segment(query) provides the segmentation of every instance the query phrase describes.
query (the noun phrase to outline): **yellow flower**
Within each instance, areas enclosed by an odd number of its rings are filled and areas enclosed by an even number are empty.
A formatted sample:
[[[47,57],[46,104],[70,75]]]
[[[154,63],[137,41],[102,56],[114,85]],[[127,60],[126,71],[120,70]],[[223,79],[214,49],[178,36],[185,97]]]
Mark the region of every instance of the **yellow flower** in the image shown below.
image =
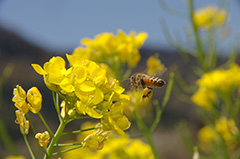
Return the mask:
[[[83,148],[84,147],[90,148],[88,149],[92,151],[101,150],[103,148],[105,140],[107,139],[110,134],[110,132],[105,132],[107,131],[102,130],[102,128],[96,128],[99,127],[103,126],[99,123],[95,125],[95,129],[91,131],[86,132],[85,135],[88,134],[84,139],[82,143],[83,144]]]
[[[236,64],[232,64],[230,68],[225,70],[224,69],[220,69],[207,73],[204,74],[197,82],[198,86],[206,87],[206,88],[214,90],[220,91],[220,93],[228,93],[232,88],[240,86],[240,67]]]
[[[215,122],[215,127],[216,131],[220,133],[223,138],[228,145],[233,145],[236,141],[236,136],[238,132],[238,128],[236,127],[235,122],[231,119],[227,119],[227,118],[223,116],[219,118],[220,119]]]
[[[125,134],[123,130],[125,130],[129,128],[131,124],[128,119],[124,114],[123,116],[123,110],[124,108],[122,103],[120,102],[116,102],[118,103],[111,104],[112,102],[109,103],[112,105],[109,105],[110,110],[105,110],[103,113],[103,118],[102,116],[101,121],[103,125],[103,130],[110,131],[108,130],[113,130],[115,132],[120,135],[124,135]]]
[[[20,126],[20,130],[23,135],[27,135],[29,132],[29,122],[30,121],[26,120],[25,115],[22,111],[18,110],[15,111],[16,115],[16,118],[15,123],[19,124]]]
[[[96,35],[94,40],[88,39],[89,38],[82,39],[81,44],[85,45],[92,50],[97,51],[96,53],[99,54],[106,53],[104,54],[110,55],[115,53],[116,45],[117,45],[116,42],[114,35],[111,33],[104,33]]]
[[[155,56],[150,56],[147,60],[146,65],[147,63],[147,74],[152,76],[155,75],[157,74],[155,73],[161,72],[163,71],[165,67],[164,64],[162,64],[158,57],[158,54],[153,55]]]
[[[105,63],[109,65],[111,67],[116,67],[117,62],[118,63],[122,63],[123,64],[128,63],[129,68],[134,68],[140,60],[140,56],[139,49],[142,46],[148,35],[146,33],[142,32],[138,34],[137,34],[133,31],[128,35],[127,35],[121,30],[119,30],[117,35],[115,36],[111,33],[103,33],[96,36],[94,40],[86,38],[81,41],[81,44],[85,46],[85,48],[81,47],[79,47],[74,51],[74,55],[75,54],[81,55],[84,58],[89,58],[87,59],[93,60],[100,63]]]
[[[12,100],[15,104],[15,107],[22,111],[25,115],[28,111],[28,107],[26,101],[26,93],[25,91],[21,86],[17,85],[15,89],[14,87],[14,93],[13,91],[14,97],[13,96]]]
[[[28,90],[27,94],[27,98],[28,102],[29,102],[28,107],[32,112],[36,114],[37,113],[41,110],[42,104],[42,96],[38,89],[36,87],[32,87],[32,88]]]
[[[65,68],[65,61],[62,61],[63,59],[59,57],[52,58],[50,61],[45,63],[43,69],[38,65],[33,65],[35,71],[44,76],[46,85],[52,90],[53,86],[57,89],[54,91],[60,91],[63,97],[65,97],[61,106],[61,116],[65,119],[69,119],[73,118],[78,115],[87,115],[92,118],[101,119],[103,125],[107,125],[108,130],[112,130],[117,132],[121,134],[124,134],[123,130],[126,130],[131,124],[123,114],[123,102],[130,99],[127,95],[122,94],[125,89],[120,86],[118,80],[114,79],[111,81],[109,81],[106,75],[106,70],[98,65],[98,64],[88,59],[84,59],[82,56],[76,53],[72,55],[66,55],[70,65],[68,69]],[[117,113],[117,117],[113,115]],[[61,79],[54,79],[58,77]]]
[[[140,60],[140,54],[138,50],[142,46],[148,35],[146,33],[142,32],[136,35],[137,34],[133,31],[129,33],[131,35],[127,36],[122,30],[119,30],[116,39],[118,44],[118,48],[117,52],[119,52],[120,61],[123,63],[128,62],[128,66],[131,68],[134,68]]]
[[[72,54],[72,55],[77,56],[81,59],[89,59],[93,60],[97,58],[96,56],[98,55],[92,54],[94,53],[90,50],[92,49],[86,48],[80,46],[76,48],[75,48]],[[80,61],[78,60],[76,59],[76,61]]]
[[[36,139],[38,139],[39,145],[42,147],[46,147],[48,145],[50,137],[49,133],[46,131],[42,133],[37,133],[35,136]]]
[[[209,110],[213,105],[217,98],[217,97],[214,91],[211,90],[206,88],[207,87],[199,87],[199,88],[191,98],[194,103],[199,106],[204,108],[205,109]]]
[[[209,126],[206,126],[202,127],[199,131],[197,135],[199,141],[199,145],[200,149],[207,153],[211,151],[214,145],[214,142],[218,139],[217,136],[216,132],[215,132],[214,128],[213,128]]]
[[[197,10],[194,14],[194,21],[197,27],[200,27],[206,30],[207,30],[213,27],[217,27],[222,26],[225,22],[227,18],[227,14],[225,10],[223,9],[218,8],[215,6],[207,6],[207,7]]]
[[[66,79],[67,71],[65,67],[65,63],[64,59],[59,56],[58,56],[50,59],[49,62],[46,62],[43,67],[43,69],[40,65],[36,64],[32,64],[32,66],[36,72],[44,77],[44,81],[46,85],[49,89],[54,91],[58,91],[58,87],[56,86],[63,85],[69,82],[67,78]]]
[[[64,154],[63,158],[69,158],[74,159],[83,158],[87,156],[88,159],[103,159],[107,158],[116,159],[122,159],[128,156],[128,158],[135,159],[133,158],[140,159],[151,159],[155,158],[151,150],[151,147],[147,144],[138,139],[132,139],[130,138],[126,135],[118,137],[109,137],[108,140],[104,141],[104,148],[96,153],[83,148],[81,149],[75,150]],[[78,135],[81,136],[81,134]]]
[[[215,122],[215,127],[205,126],[199,130],[198,134],[199,146],[203,151],[207,153],[211,152],[214,147],[218,147],[218,145],[222,145],[223,143],[222,144],[223,140],[228,149],[230,153],[235,150],[236,150],[237,142],[237,138],[239,131],[235,124],[235,122],[231,119],[227,119],[226,117],[222,116],[217,120]]]
[[[125,146],[124,148],[125,152],[129,155],[129,158],[143,158],[145,157],[147,159],[154,158],[152,152],[151,152],[152,150],[150,146],[146,144],[144,144],[141,140],[133,139],[132,140],[132,141],[129,146]]]

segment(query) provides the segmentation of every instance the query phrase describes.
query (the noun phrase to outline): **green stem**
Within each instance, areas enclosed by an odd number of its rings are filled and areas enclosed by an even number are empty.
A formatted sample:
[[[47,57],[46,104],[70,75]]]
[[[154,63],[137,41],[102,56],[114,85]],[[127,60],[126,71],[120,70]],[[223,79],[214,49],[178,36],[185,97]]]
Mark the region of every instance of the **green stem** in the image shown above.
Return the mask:
[[[58,147],[71,146],[78,145],[82,145],[82,143],[67,143],[63,144],[56,144],[53,146]]]
[[[53,90],[52,93],[53,99],[55,107],[55,108],[57,112],[57,114],[60,114],[59,103],[58,93],[55,93]],[[60,115],[60,117],[61,117],[61,116]]]
[[[197,53],[198,61],[203,70],[206,71],[205,69],[204,62],[204,54],[200,38],[198,30],[198,26],[197,28],[195,21],[194,20],[194,7],[193,0],[188,0],[189,7],[190,13],[190,17],[191,21],[194,34],[196,44],[197,48]]]
[[[162,102],[161,107],[160,109],[159,106],[158,102],[155,102],[153,103],[156,109],[156,116],[154,121],[150,128],[150,132],[154,131],[154,130],[157,126],[157,125],[159,122],[161,118],[161,116],[167,104],[167,103],[169,100],[173,86],[174,80],[174,74],[172,71],[170,74],[170,78],[168,82],[168,84],[165,95]]]
[[[146,125],[143,121],[142,119],[136,111],[133,112],[133,113],[136,120],[137,126],[138,124],[139,129],[141,129],[141,132],[142,130],[148,142],[151,147],[152,151],[154,155],[154,157],[155,159],[159,159],[159,156],[156,148],[153,142],[151,135],[150,129],[148,129]]]
[[[47,155],[44,156],[44,159],[50,159],[53,155],[54,146],[58,141],[60,137],[61,136],[64,129],[66,125],[66,123],[61,120],[60,123],[60,124],[56,132],[49,145],[47,149]]]
[[[28,142],[26,135],[23,135],[24,139],[30,154],[32,159],[35,159],[35,157]]]
[[[51,136],[52,138],[54,135],[49,127],[43,117],[39,111],[38,114],[43,123],[47,129]]]
[[[83,147],[83,145],[81,145],[68,149],[64,150],[59,152],[53,153],[53,157],[54,156],[67,152],[77,149]]]
[[[27,112],[26,116],[30,124],[30,126],[34,134],[38,134],[37,133],[32,123],[28,114]]]
[[[48,159],[48,155],[46,147],[44,146],[43,148],[45,153]]]
[[[79,130],[68,132],[63,132],[62,135],[76,134],[79,133],[92,130],[97,129],[102,127],[94,127],[92,128],[91,128]]]

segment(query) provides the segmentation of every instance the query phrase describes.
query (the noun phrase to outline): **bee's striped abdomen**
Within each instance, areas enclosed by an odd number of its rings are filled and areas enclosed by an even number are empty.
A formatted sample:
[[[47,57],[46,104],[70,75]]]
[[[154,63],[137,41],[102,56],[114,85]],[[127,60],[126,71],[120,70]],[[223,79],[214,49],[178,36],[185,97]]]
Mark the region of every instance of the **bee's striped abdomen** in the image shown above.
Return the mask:
[[[159,78],[153,77],[147,76],[149,77],[144,77],[143,80],[145,84],[145,85],[155,87],[163,87],[161,86],[165,85],[165,81]]]

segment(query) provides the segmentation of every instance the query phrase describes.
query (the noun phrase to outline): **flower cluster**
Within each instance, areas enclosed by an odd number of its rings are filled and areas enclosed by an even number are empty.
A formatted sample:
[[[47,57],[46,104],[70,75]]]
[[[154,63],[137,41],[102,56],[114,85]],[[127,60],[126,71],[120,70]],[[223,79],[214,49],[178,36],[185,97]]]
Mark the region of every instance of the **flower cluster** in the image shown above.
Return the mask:
[[[17,118],[15,122],[20,125],[20,129],[21,133],[25,135],[28,134],[29,128],[29,121],[25,118],[25,114],[28,113],[29,110],[33,112],[34,114],[38,113],[41,109],[42,105],[42,96],[38,89],[35,87],[33,87],[27,91],[27,94],[25,91],[21,86],[17,85],[13,92],[14,96],[12,99],[12,101],[16,104],[14,104],[16,108],[18,108],[19,109],[15,111],[16,115]],[[26,101],[27,98],[28,104]]]
[[[234,150],[235,147],[236,149],[237,143],[237,135],[239,131],[235,124],[235,122],[231,119],[227,119],[226,117],[222,116],[215,122],[215,126],[205,126],[200,129],[198,133],[199,146],[203,152],[208,153],[212,151],[216,146],[216,145],[220,145],[222,141],[223,140],[229,150]]]
[[[83,147],[86,147],[90,149],[91,151],[100,150],[103,148],[104,144],[104,143],[108,137],[109,137],[110,133],[109,131],[104,131],[101,127],[103,126],[99,123],[95,125],[96,130],[95,128],[94,130],[87,132],[90,133],[86,135],[82,143]]]
[[[192,97],[193,102],[199,106],[200,106],[207,109],[211,108],[214,103],[217,99],[217,95],[222,97],[227,95],[230,94],[234,94],[237,88],[239,94],[240,90],[240,68],[237,64],[233,64],[228,70],[220,69],[207,73],[202,76],[203,77],[196,82],[199,87],[197,91]]]
[[[237,121],[239,112],[239,104],[238,100],[240,87],[240,67],[236,64],[232,64],[229,69],[219,69],[205,74],[197,81],[198,89],[192,97],[192,101],[199,106],[203,108],[203,113],[206,113],[206,120],[208,124],[202,128],[200,130],[198,134],[199,144],[200,149],[205,153],[210,154],[219,150],[216,150],[224,145],[227,151],[228,150],[227,154],[232,154],[235,150],[238,143],[238,139],[239,131],[235,122]],[[216,121],[213,125],[211,121]]]
[[[146,64],[147,66],[147,74],[151,76],[153,76],[160,72],[164,71],[165,67],[165,65],[161,63],[161,62],[158,56],[160,55],[156,54],[154,56],[150,56],[147,60]]]
[[[225,10],[223,9],[218,8],[214,6],[207,6],[207,7],[197,10],[194,14],[194,21],[197,27],[202,28],[206,30],[208,30],[214,27],[221,26],[224,24],[227,18],[227,14]]]
[[[80,117],[83,115],[87,115],[92,118],[101,119],[102,125],[103,130],[112,130],[119,134],[124,134],[123,130],[125,130],[131,125],[127,118],[123,114],[123,101],[129,100],[129,96],[122,94],[124,90],[119,84],[118,80],[109,81],[106,75],[106,70],[102,68],[94,62],[87,59],[82,58],[82,56],[78,54],[68,55],[67,53],[67,58],[70,65],[69,69],[65,68],[65,62],[63,58],[58,56],[52,58],[44,64],[43,68],[37,64],[32,64],[32,65],[36,72],[43,76],[46,86],[51,90],[59,93],[63,100],[62,104],[61,117],[67,121],[72,119],[76,117]]]
[[[126,135],[117,137],[113,137],[107,138],[109,137],[109,133],[103,132],[101,133],[102,129],[94,129],[94,130],[81,133],[77,136],[77,142],[82,142],[84,146],[89,148],[89,150],[84,148],[82,149],[78,149],[64,154],[62,158],[70,158],[72,159],[83,158],[87,156],[87,158],[92,159],[96,158],[101,159],[105,158],[118,159],[123,158],[127,156],[129,159],[133,159],[137,158],[142,159],[153,159],[154,157],[151,151],[151,147],[140,140],[138,139],[131,139]],[[93,124],[87,123],[83,123],[84,128],[88,128],[92,127]],[[98,150],[101,149],[101,151],[94,152],[96,151],[93,150]],[[104,149],[102,149],[103,144],[104,142]],[[100,125],[96,124],[96,127]],[[141,151],[138,150],[141,149]],[[107,140],[105,139],[108,138]]]
[[[96,35],[95,39],[91,39],[85,38],[81,41],[82,46],[79,47],[74,50],[73,54],[81,55],[82,57],[98,62],[102,62],[107,64],[111,67],[115,65],[116,66],[121,64],[119,64],[119,60],[120,58],[120,63],[128,63],[129,68],[133,68],[136,66],[140,59],[139,49],[143,44],[146,38],[147,38],[147,34],[143,32],[136,34],[134,31],[130,32],[129,36],[124,33],[123,31],[119,30],[117,35],[115,36],[111,33],[104,33],[97,35]]]

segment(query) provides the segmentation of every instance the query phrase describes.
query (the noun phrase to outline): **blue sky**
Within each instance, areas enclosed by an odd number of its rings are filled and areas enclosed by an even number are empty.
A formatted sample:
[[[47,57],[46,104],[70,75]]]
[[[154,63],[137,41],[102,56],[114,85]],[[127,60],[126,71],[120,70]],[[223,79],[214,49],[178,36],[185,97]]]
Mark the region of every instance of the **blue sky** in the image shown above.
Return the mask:
[[[97,34],[104,32],[112,32],[116,34],[118,29],[121,29],[127,33],[132,30],[139,32],[143,31],[148,33],[149,37],[144,46],[166,47],[170,47],[164,36],[160,26],[160,18],[164,18],[168,26],[170,31],[174,34],[183,30],[188,21],[186,17],[167,13],[162,9],[158,0],[123,0],[119,1],[107,0],[40,0],[36,1],[30,0],[0,0],[0,25],[1,25],[15,32],[27,40],[41,47],[46,49],[59,51],[64,53],[70,51],[79,45],[80,40],[85,37],[93,38]],[[239,17],[240,13],[240,3],[229,0],[230,6],[230,12],[231,16],[230,20],[231,32],[235,35],[239,35],[240,31],[240,21]],[[187,8],[183,1],[177,0],[165,0],[170,7],[187,13]],[[218,0],[195,0],[197,9],[211,4],[218,4]]]

